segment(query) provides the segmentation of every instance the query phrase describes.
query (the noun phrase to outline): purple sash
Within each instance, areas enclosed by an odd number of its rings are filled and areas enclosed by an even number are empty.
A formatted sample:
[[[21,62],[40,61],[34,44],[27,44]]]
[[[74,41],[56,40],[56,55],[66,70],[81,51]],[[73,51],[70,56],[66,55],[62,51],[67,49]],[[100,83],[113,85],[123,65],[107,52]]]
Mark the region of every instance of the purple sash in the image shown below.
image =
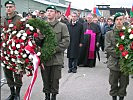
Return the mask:
[[[94,54],[95,48],[95,44],[96,40],[95,42],[96,36],[96,35],[92,30],[88,30],[88,28],[84,34],[90,34],[90,43],[89,52],[88,59],[94,59]]]

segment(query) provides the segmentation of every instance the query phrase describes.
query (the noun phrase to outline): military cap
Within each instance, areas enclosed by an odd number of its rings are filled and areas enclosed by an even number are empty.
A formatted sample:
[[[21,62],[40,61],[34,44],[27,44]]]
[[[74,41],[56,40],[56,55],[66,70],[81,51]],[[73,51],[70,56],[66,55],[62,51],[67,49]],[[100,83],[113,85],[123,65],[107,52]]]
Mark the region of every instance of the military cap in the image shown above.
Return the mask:
[[[5,7],[7,4],[11,4],[15,5],[15,2],[13,0],[9,0],[5,2]]]
[[[118,13],[115,13],[114,20],[115,23],[116,18],[122,16],[124,16],[124,14],[120,12],[116,12]]]
[[[40,10],[40,13],[45,13],[45,11],[44,10]]]
[[[56,10],[56,6],[52,5],[50,5],[46,8],[46,12],[49,8],[50,9]]]

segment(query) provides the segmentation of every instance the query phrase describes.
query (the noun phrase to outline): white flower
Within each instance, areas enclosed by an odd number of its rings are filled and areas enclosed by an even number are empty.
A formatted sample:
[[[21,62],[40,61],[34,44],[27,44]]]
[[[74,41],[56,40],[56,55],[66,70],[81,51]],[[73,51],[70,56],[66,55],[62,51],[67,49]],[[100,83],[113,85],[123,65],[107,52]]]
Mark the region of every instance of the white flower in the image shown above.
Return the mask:
[[[32,31],[35,29],[31,26],[29,26],[29,29]]]
[[[29,27],[31,25],[27,24],[26,23],[26,27]]]
[[[30,56],[28,57],[30,60],[34,58],[33,57],[32,55],[28,55]]]
[[[1,38],[4,34],[5,33],[1,33]]]
[[[20,32],[15,36],[20,37],[21,35],[21,33]]]
[[[9,44],[10,39],[9,41],[8,39],[7,44]]]
[[[26,38],[27,34],[28,33],[23,33],[23,37],[24,35]]]
[[[21,63],[21,61],[19,60],[16,61],[19,63]]]
[[[25,40],[27,38],[24,36],[22,36],[21,39]]]
[[[5,58],[6,60],[10,60],[9,59],[6,55]]]
[[[130,34],[129,37],[129,39],[133,39],[133,34]]]
[[[15,46],[15,42],[12,42],[12,47]]]
[[[41,52],[39,52],[38,51],[37,56],[40,56],[41,54]]]
[[[8,28],[7,33],[11,31],[11,29],[9,29]]]
[[[14,26],[13,24],[9,24],[9,26],[10,28]]]
[[[4,43],[2,43],[2,46],[5,47],[7,45]]]
[[[125,35],[122,35],[121,38],[123,41],[125,37]]]
[[[13,51],[11,49],[10,53],[13,54]]]
[[[4,53],[5,54],[7,54],[5,50]]]
[[[22,57],[25,58],[27,57],[27,54],[23,54]]]
[[[20,48],[20,44],[16,44],[16,47],[19,48]]]
[[[33,46],[31,41],[28,42],[29,46],[33,47],[31,46]]]
[[[18,31],[21,33],[22,33],[26,32],[23,30]]]
[[[16,50],[13,52],[17,55],[19,52]]]
[[[133,28],[133,25],[131,25],[131,28]]]
[[[12,50],[10,45],[9,48],[11,50]]]
[[[128,58],[128,54],[124,57],[127,59]]]
[[[26,21],[26,18],[22,18],[23,19],[19,20],[23,22]]]
[[[10,60],[13,62],[15,62],[15,59],[13,58]]]
[[[18,31],[13,31],[12,34],[16,34],[17,32]]]
[[[29,54],[31,52],[25,49],[26,53]]]
[[[10,69],[10,67],[8,66],[5,67],[8,69]]]
[[[126,29],[123,25],[122,29],[125,30]]]
[[[1,63],[1,67],[5,67],[5,64],[3,63]]]
[[[128,33],[132,32],[131,31],[131,29],[128,29]]]

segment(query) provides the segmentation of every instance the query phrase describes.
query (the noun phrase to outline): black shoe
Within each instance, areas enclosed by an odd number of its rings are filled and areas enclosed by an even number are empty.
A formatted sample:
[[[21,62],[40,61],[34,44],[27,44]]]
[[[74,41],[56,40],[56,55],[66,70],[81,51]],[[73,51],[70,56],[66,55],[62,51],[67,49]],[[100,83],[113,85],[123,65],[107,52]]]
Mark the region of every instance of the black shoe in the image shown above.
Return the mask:
[[[5,100],[14,100],[15,96],[15,88],[14,87],[10,87],[11,95]]]
[[[117,100],[117,96],[112,96],[112,100]]]
[[[45,93],[45,100],[50,100],[50,93]]]
[[[51,100],[56,100],[56,94],[52,94]]]
[[[15,96],[14,100],[20,100],[20,95],[15,95]]]
[[[77,73],[77,69],[73,69],[72,71],[73,73]]]
[[[69,73],[71,73],[73,71],[69,69],[68,72]]]
[[[124,100],[124,97],[120,97],[119,100]]]

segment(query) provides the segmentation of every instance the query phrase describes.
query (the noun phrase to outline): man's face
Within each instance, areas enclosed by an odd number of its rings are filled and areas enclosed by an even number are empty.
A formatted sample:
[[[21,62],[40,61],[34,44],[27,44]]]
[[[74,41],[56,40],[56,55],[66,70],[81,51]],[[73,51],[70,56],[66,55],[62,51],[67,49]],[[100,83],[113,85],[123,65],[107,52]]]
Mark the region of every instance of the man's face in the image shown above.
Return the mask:
[[[6,13],[8,14],[12,14],[16,9],[16,7],[12,4],[6,4]]]
[[[92,22],[93,16],[87,16],[87,22],[90,22],[88,23]]]
[[[77,21],[77,15],[73,13],[72,14],[72,20],[73,22]]]
[[[115,25],[118,27],[122,27],[124,22],[124,17],[122,16],[118,17],[115,19]]]
[[[56,17],[56,11],[52,9],[48,9],[47,8],[46,15],[48,19],[52,19]]]
[[[107,23],[108,25],[112,25],[113,23],[113,21],[112,20],[108,20]]]

